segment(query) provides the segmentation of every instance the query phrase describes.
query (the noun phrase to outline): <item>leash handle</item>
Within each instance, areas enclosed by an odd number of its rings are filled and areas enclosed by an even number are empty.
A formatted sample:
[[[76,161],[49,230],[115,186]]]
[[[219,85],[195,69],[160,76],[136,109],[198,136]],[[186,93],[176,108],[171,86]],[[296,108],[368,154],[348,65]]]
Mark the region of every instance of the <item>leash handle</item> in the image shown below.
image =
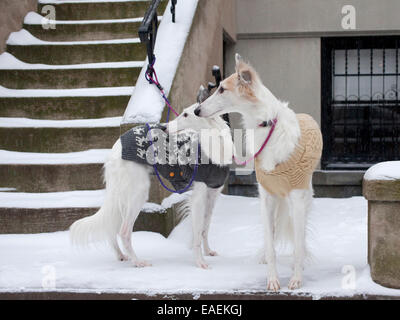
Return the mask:
[[[156,163],[153,164],[153,168],[160,183],[166,190],[172,193],[176,193],[181,194],[189,190],[193,183],[197,174],[198,168],[199,162],[198,164],[198,159],[200,152],[200,144],[198,144],[198,148],[196,157],[196,161],[192,176],[188,184],[182,189],[178,190],[174,190],[165,185],[161,177],[157,168]],[[155,157],[155,155],[153,143],[151,135],[151,130],[150,126],[147,122],[146,124],[150,138],[152,140],[149,141],[150,145],[153,149],[153,153]]]
[[[169,122],[170,112],[171,111],[176,115],[174,116],[179,116],[179,114],[174,110],[169,101],[162,86],[161,85],[158,79],[157,74],[154,68],[154,65],[156,61],[156,60],[155,56],[153,60],[150,64],[149,63],[145,75],[146,80],[151,84],[155,84],[159,90],[168,107],[167,120],[167,122]]]
[[[238,162],[238,161],[234,155],[232,157],[234,160],[236,164],[241,166],[246,165],[251,161],[255,159],[263,150],[267,144],[272,134],[275,129],[277,122],[277,118],[273,119],[275,120],[272,120],[271,128],[267,137],[259,150],[251,157],[245,161],[243,162]]]

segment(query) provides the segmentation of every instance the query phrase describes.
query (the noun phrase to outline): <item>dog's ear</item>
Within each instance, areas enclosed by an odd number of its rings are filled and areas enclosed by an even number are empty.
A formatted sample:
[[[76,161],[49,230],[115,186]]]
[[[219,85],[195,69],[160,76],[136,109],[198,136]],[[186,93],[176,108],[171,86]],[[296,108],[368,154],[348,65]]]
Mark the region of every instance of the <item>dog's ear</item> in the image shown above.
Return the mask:
[[[238,66],[239,63],[243,61],[243,60],[239,53],[237,53],[236,52],[235,57],[236,66]]]
[[[238,75],[239,79],[242,83],[249,84],[251,84],[253,79],[253,77],[251,71],[252,70],[241,70]]]
[[[208,89],[207,89],[202,85],[201,85],[198,92],[197,97],[197,102],[200,104],[206,100],[210,95],[210,93]]]
[[[238,79],[241,84],[249,85],[253,83],[254,78],[253,71],[251,67],[251,66],[244,62],[244,61],[241,56],[240,56],[237,52],[235,56],[236,66],[236,71],[238,75]]]

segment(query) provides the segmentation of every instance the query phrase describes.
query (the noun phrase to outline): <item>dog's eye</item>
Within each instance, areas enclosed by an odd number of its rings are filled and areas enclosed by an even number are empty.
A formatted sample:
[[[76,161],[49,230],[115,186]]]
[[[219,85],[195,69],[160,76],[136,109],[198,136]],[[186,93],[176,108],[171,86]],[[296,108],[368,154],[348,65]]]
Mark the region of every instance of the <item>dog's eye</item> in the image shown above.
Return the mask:
[[[183,117],[187,118],[185,117],[188,117],[188,113],[184,113],[183,116]]]
[[[224,93],[225,89],[221,86],[219,90],[219,93],[222,94]]]

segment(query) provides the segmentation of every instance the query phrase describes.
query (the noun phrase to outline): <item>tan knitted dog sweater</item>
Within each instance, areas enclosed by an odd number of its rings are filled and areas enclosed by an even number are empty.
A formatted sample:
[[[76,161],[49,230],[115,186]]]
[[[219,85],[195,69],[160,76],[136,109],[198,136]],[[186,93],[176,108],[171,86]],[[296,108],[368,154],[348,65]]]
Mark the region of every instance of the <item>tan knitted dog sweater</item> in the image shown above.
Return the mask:
[[[312,175],[318,164],[321,157],[323,144],[321,132],[319,127],[315,120],[310,116],[306,114],[297,114],[297,118],[300,126],[301,135],[295,148],[288,160],[277,165],[273,171],[266,171],[260,167],[261,160],[256,157],[255,164],[256,174],[257,180],[267,192],[271,194],[285,197],[294,189],[308,189],[312,178]]]

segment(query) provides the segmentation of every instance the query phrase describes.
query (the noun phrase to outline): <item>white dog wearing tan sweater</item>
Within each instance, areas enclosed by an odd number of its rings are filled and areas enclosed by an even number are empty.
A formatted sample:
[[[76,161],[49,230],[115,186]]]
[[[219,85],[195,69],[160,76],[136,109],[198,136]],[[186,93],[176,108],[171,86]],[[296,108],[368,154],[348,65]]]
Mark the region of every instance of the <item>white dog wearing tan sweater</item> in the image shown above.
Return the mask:
[[[262,150],[255,159],[256,174],[259,185],[259,190],[265,235],[264,244],[264,260],[268,263],[267,272],[268,283],[266,288],[276,291],[280,289],[280,285],[277,272],[274,240],[282,235],[293,240],[294,256],[294,272],[288,286],[290,290],[301,287],[304,260],[306,253],[306,240],[305,242],[307,216],[312,200],[313,193],[311,180],[312,174],[318,165],[322,151],[322,136],[318,125],[311,116],[303,114],[296,114],[284,103],[277,99],[262,83],[256,71],[236,54],[236,73],[224,80],[214,94],[198,107],[195,114],[201,117],[209,117],[221,114],[237,112],[242,115],[245,129],[254,129],[254,143],[246,143],[254,146],[254,150],[248,150],[247,154],[253,154],[258,151]]]

